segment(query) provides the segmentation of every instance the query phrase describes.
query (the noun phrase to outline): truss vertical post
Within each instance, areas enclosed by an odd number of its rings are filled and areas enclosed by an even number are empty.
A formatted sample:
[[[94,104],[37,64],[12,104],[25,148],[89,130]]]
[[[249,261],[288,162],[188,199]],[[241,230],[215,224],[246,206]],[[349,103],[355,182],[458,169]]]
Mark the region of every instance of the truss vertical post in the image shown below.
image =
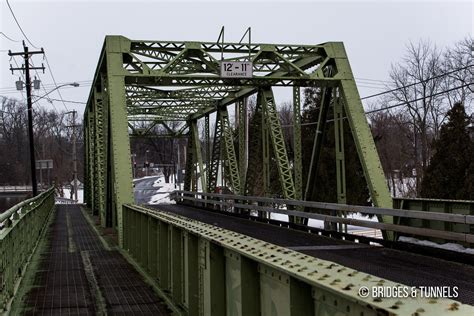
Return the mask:
[[[207,191],[206,182],[206,178],[204,170],[201,147],[201,142],[199,138],[199,132],[198,127],[197,120],[194,120],[190,122],[190,129],[192,129],[193,152],[193,156],[195,157],[195,161],[194,161],[199,169],[199,176],[201,184],[201,189],[204,193],[205,192]]]
[[[238,102],[238,114],[239,122],[238,126],[239,148],[239,162],[240,180],[240,184],[243,189],[245,186],[247,163],[247,99],[240,99]]]
[[[270,196],[270,156],[269,135],[266,116],[266,108],[263,104],[263,96],[260,97],[262,104],[261,128],[262,148],[262,156],[263,162],[262,160],[263,172],[263,192],[264,196]]]
[[[332,43],[332,46],[338,72],[343,73],[345,78],[341,80],[340,84],[345,112],[352,132],[358,153],[364,172],[374,206],[388,208],[392,208],[392,200],[385,178],[381,164],[364,110],[344,47],[343,43]],[[393,217],[389,216],[382,216],[381,219],[386,223],[393,223]],[[393,239],[393,234],[390,232],[384,232],[384,238]]]
[[[302,200],[303,196],[302,175],[302,159],[301,136],[301,115],[300,110],[301,106],[300,99],[300,87],[294,85],[293,90],[293,134],[294,156],[294,164],[295,192],[295,199]]]
[[[112,207],[106,201],[106,191],[108,172],[107,173],[108,149],[108,141],[107,143],[109,126],[108,119],[108,101],[107,94],[99,92],[95,89],[93,92],[92,108],[94,113],[94,140],[95,138],[93,169],[94,175],[94,204],[93,213],[99,216],[101,224],[105,227],[107,223],[106,217],[107,209]],[[101,75],[101,87],[105,87],[107,83],[105,78]]]
[[[317,170],[323,141],[325,132],[325,128],[327,119],[327,115],[331,100],[332,88],[323,88],[322,93],[321,106],[319,111],[312,151],[308,174],[307,182],[305,190],[304,200],[311,200],[315,193],[316,185]]]
[[[334,89],[333,100],[334,123],[335,147],[336,172],[337,194],[337,202],[340,204],[347,204],[346,195],[346,184],[345,163],[344,140],[344,124],[343,111],[341,101],[337,89]],[[339,229],[347,232],[347,225],[345,224],[343,225],[339,224]],[[340,217],[344,214],[339,214]]]
[[[260,99],[258,95],[256,107],[249,128],[249,136],[248,159],[248,163],[245,184],[245,194],[252,196],[259,195],[261,194],[256,191],[256,187],[261,183],[259,181],[263,179],[263,171],[259,163],[263,157],[262,150],[263,147],[262,142],[263,142],[262,131],[263,125],[262,127],[263,118],[262,109]]]
[[[193,142],[194,138],[193,134],[193,130],[190,123],[188,122],[189,129],[187,141],[186,158],[185,166],[184,189],[186,191],[190,191],[194,190],[193,186],[194,168],[194,147]]]
[[[210,124],[209,119],[209,115],[208,113],[205,117],[205,122],[204,126],[205,132],[205,146],[206,172],[206,176],[209,172],[211,151],[210,132]]]
[[[123,241],[122,210],[122,204],[134,203],[132,183],[132,173],[130,161],[130,143],[128,135],[128,124],[125,91],[125,84],[123,72],[123,64],[121,44],[121,38],[115,37],[106,37],[107,67],[107,90],[109,98],[109,117],[111,134],[109,137],[111,147],[109,167],[108,170],[111,170],[111,181],[113,189],[111,193],[114,207],[112,210],[116,217],[116,224],[118,229],[119,243],[122,247]]]
[[[84,138],[84,201],[87,205],[91,205],[92,201],[90,194],[93,190],[92,186],[91,179],[92,174],[90,170],[90,163],[89,163],[91,156],[90,157],[91,150],[91,146],[93,146],[93,141],[91,141],[90,124],[91,126],[91,114],[87,108],[84,114],[84,122],[83,126]]]

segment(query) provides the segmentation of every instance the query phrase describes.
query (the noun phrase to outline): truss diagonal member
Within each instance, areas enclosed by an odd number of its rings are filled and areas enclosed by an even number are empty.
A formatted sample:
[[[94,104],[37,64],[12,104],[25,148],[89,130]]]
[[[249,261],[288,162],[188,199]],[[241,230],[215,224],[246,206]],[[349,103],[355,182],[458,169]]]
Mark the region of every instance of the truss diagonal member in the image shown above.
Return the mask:
[[[188,52],[188,49],[185,48],[177,54],[175,58],[174,58],[160,70],[163,72],[166,73],[171,73],[176,66],[185,58]]]
[[[209,68],[213,70],[217,75],[219,72],[219,64],[217,60],[211,55],[204,50],[200,48],[200,52],[199,57],[204,64]]]
[[[153,48],[154,47],[149,46],[144,43],[139,43],[135,42],[131,44],[131,52],[134,54],[139,55],[153,59],[163,62],[168,62],[175,58],[177,54],[169,51],[165,51]]]
[[[293,69],[302,76],[309,76],[305,72],[291,61],[289,60],[281,54],[277,52],[275,52],[275,55],[280,59],[286,63],[289,67]],[[291,73],[291,71],[288,72]],[[280,67],[281,69],[281,66]]]
[[[271,88],[263,88],[261,91],[262,104],[265,109],[266,120],[269,124],[270,136],[275,156],[282,189],[284,197],[288,199],[294,199],[296,194],[293,179],[292,171],[289,162],[282,130],[272,90]]]
[[[225,152],[225,158],[228,166],[229,172],[228,179],[235,194],[240,194],[241,192],[240,177],[238,163],[236,157],[234,145],[232,129],[230,125],[227,108],[219,109],[222,129],[222,137],[224,138]]]
[[[208,188],[208,192],[212,193],[216,191],[217,183],[218,172],[221,155],[221,146],[222,126],[222,122],[220,118],[221,114],[219,110],[216,115],[215,129],[214,134],[214,138],[210,162],[210,166],[208,168],[208,182],[207,180]]]

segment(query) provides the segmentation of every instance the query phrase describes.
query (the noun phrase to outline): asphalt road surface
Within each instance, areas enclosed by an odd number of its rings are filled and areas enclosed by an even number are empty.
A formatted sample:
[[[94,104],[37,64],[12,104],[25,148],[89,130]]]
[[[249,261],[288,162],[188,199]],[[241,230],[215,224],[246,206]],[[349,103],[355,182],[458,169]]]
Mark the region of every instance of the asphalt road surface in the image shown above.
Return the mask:
[[[150,201],[152,196],[156,194],[157,190],[161,188],[159,187],[153,187],[153,183],[159,178],[161,177],[158,176],[153,176],[155,177],[151,177],[134,181],[134,193],[135,203],[138,204],[146,204]]]

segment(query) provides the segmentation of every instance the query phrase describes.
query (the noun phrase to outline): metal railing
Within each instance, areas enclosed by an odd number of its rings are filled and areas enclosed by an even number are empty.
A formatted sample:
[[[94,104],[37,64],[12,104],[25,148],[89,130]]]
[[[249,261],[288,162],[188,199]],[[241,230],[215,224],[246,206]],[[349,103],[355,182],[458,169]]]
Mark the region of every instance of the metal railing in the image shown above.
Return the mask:
[[[182,191],[174,191],[172,197],[179,203],[186,201],[190,201],[194,204],[203,207],[216,206],[222,210],[235,212],[244,210],[251,211],[259,211],[265,214],[274,213],[332,222],[396,232],[419,236],[439,238],[446,240],[468,243],[474,243],[474,234],[467,232],[456,232],[419,227],[414,227],[397,224],[377,222],[359,219],[347,218],[347,213],[359,213],[377,215],[391,216],[401,218],[428,220],[433,220],[451,223],[470,225],[474,225],[474,216],[470,215],[444,213],[397,209],[370,207],[308,201],[290,200],[274,198],[256,197],[235,195]],[[313,213],[284,209],[279,208],[289,206],[310,208],[320,213]],[[337,211],[346,216],[338,217],[338,216],[323,214],[331,211]]]
[[[474,201],[462,200],[434,199],[420,198],[393,198],[393,205],[395,209],[399,209],[419,211],[430,213],[442,213],[451,214],[474,215]],[[396,218],[395,222],[399,224],[414,227],[421,227],[454,232],[474,234],[474,225],[471,225],[462,223],[424,219],[410,218]],[[428,240],[439,243],[447,242],[447,240],[436,238],[425,238]],[[469,245],[465,244],[462,245],[467,246],[474,247],[474,243]]]
[[[4,186],[0,186],[0,193],[5,193],[30,192],[32,191],[32,187],[30,186],[16,186],[6,185]]]
[[[24,201],[12,207],[0,215],[0,312],[5,310],[15,293],[16,286],[19,282],[24,273],[27,263],[37,244],[40,235],[46,224],[47,219],[54,206],[54,190],[52,188],[35,197]]]
[[[336,263],[308,256],[302,253],[202,222],[174,214],[132,205],[123,205],[123,247],[149,277],[168,303],[184,315],[375,315],[416,315],[422,311],[423,315],[439,315],[441,310],[450,314],[471,315],[474,307],[443,299],[429,299],[418,296],[412,299],[384,298],[376,299],[359,295],[360,288],[376,284],[388,287],[399,287],[397,283],[342,266]]]
[[[55,204],[77,204],[78,202],[77,200],[61,197],[55,197]]]

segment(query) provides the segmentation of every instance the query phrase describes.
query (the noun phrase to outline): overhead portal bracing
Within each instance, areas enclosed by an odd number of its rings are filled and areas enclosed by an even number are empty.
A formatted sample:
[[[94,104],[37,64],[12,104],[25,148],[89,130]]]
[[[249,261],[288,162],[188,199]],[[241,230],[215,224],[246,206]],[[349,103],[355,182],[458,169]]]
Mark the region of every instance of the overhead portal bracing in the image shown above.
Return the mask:
[[[235,193],[252,195],[255,181],[260,183],[264,194],[268,193],[270,159],[276,162],[279,180],[284,198],[291,199],[309,199],[317,182],[316,173],[328,108],[334,109],[337,143],[338,201],[345,203],[344,155],[342,125],[344,112],[353,135],[374,205],[381,207],[391,207],[392,203],[343,44],[339,41],[313,45],[254,44],[198,42],[172,42],[131,40],[121,36],[106,36],[85,112],[86,164],[86,191],[85,200],[100,217],[103,225],[116,226],[122,236],[122,204],[133,203],[132,177],[129,136],[151,136],[159,126],[171,137],[188,137],[185,188],[214,192],[219,185],[218,180],[219,170],[223,170],[226,186]],[[312,159],[308,183],[302,182],[300,94],[300,87],[320,87],[323,97],[318,125]],[[294,158],[291,164],[287,153],[272,86],[293,87]],[[247,97],[257,94],[255,116],[250,127],[247,121]],[[235,132],[226,107],[236,104]],[[243,68],[236,72],[221,67],[224,63]],[[247,129],[256,132],[262,137],[253,137],[249,141]],[[255,160],[263,160],[263,170],[256,170]],[[199,123],[204,120],[204,131]],[[264,154],[256,156],[257,149]],[[208,131],[214,124],[214,131]]]

